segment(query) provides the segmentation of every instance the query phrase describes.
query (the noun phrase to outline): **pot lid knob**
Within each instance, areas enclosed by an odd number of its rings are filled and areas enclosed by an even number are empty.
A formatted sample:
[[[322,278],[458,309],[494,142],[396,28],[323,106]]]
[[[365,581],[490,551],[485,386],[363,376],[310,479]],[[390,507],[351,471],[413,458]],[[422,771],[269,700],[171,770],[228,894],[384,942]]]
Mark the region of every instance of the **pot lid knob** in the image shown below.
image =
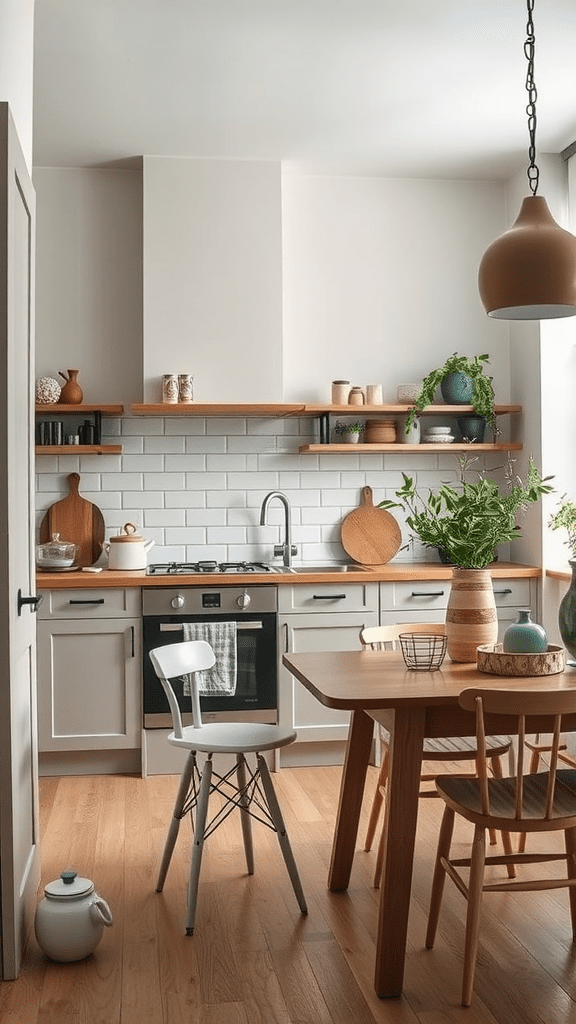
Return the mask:
[[[63,871],[60,876],[65,885],[71,885],[74,881],[77,876],[77,872],[73,871]]]

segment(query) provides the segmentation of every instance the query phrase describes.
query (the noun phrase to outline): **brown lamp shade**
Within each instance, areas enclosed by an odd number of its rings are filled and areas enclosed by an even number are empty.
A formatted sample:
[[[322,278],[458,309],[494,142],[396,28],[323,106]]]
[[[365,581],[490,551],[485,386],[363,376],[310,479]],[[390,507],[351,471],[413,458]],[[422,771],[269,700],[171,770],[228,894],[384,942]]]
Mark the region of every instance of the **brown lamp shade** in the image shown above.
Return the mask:
[[[552,216],[545,199],[540,196],[529,196],[524,199],[517,219],[511,228],[493,242],[486,251],[481,261],[479,271],[479,291],[484,306],[489,316],[500,319],[519,320],[550,319],[576,315],[576,237],[559,226]]]

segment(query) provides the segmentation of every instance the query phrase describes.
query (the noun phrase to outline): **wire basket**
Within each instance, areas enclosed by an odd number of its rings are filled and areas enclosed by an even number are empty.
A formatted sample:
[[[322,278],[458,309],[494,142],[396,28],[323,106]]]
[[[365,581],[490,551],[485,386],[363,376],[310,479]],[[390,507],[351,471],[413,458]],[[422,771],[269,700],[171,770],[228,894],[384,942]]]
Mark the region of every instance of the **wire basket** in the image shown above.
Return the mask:
[[[399,638],[404,661],[409,669],[422,670],[436,670],[440,668],[446,654],[447,640],[446,635],[434,634],[402,633]]]

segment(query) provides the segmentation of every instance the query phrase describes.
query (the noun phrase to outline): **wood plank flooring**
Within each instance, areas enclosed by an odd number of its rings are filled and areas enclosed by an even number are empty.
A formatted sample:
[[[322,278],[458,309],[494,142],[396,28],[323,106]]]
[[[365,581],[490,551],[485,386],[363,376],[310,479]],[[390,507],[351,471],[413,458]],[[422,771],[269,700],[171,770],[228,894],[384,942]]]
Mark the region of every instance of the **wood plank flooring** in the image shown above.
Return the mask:
[[[460,1007],[464,901],[448,882],[436,948],[427,952],[424,941],[431,870],[442,804],[434,799],[421,801],[404,997],[394,1000],[378,1000],[373,989],[378,894],[371,885],[375,854],[358,849],[349,892],[331,895],[326,885],[341,768],[284,769],[274,776],[309,905],[309,915],[301,917],[273,834],[259,824],[254,825],[256,874],[246,877],[239,823],[232,815],[207,843],[201,875],[196,935],[185,937],[184,919],[191,830],[184,822],[163,894],[155,894],[155,880],[177,782],[173,775],[143,779],[127,776],[42,778],[43,885],[68,867],[92,879],[113,910],[114,922],[91,957],[77,964],[56,964],[45,958],[31,935],[20,979],[0,985],[0,1024],[455,1024],[568,1024],[576,1019],[576,946],[572,945],[566,891],[487,895],[475,994],[470,1010]],[[467,825],[456,835],[464,853]],[[369,794],[375,785],[376,769],[370,769]]]

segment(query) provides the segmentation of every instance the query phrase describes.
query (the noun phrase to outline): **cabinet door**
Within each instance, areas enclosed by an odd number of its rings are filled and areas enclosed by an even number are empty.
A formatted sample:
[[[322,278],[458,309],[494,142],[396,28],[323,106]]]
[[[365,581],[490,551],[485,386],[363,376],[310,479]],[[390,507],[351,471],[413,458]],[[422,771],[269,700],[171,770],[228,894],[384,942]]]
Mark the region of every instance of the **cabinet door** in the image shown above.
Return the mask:
[[[292,615],[280,618],[280,632],[282,653],[316,652],[359,649],[359,635],[362,627],[377,624],[377,614],[375,610],[355,614],[349,613],[341,615],[325,613],[307,616]],[[349,713],[325,707],[281,666],[280,671],[279,702],[279,722],[297,729],[299,742],[311,742],[347,739]]]
[[[38,625],[38,681],[39,749],[45,751],[100,750],[139,747],[141,740],[141,619],[102,619],[93,621],[45,620]]]

